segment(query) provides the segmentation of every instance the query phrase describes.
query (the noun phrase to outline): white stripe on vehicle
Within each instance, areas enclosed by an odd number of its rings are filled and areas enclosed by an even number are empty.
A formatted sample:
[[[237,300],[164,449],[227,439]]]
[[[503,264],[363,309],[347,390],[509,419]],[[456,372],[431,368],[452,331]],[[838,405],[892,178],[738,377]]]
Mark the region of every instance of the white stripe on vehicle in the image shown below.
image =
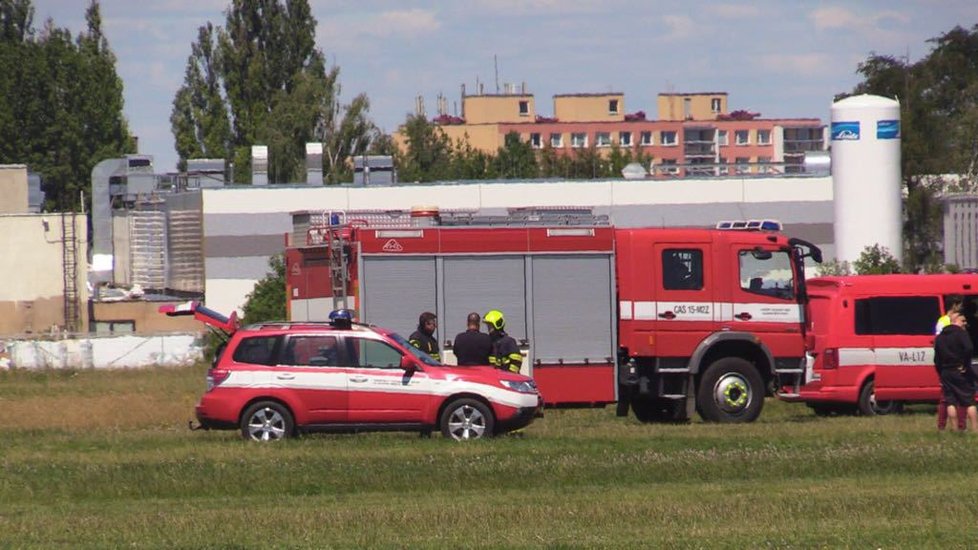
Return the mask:
[[[840,367],[871,365],[882,366],[927,366],[933,368],[934,355],[933,348],[927,347],[902,347],[900,348],[842,348],[838,349]]]
[[[629,305],[628,316],[624,313],[620,313],[622,319],[647,320],[658,320],[666,322],[691,321],[708,321],[741,323],[746,322],[788,323],[796,324],[801,322],[802,314],[801,306],[794,303],[743,303],[721,302],[687,302],[621,301],[623,312],[625,303]]]
[[[364,391],[397,394],[415,394],[439,396],[446,396],[457,393],[472,393],[483,396],[492,403],[515,408],[537,406],[539,395],[522,393],[491,385],[467,381],[435,379],[421,372],[407,377],[398,369],[389,374],[348,371],[299,372],[287,369],[275,370],[233,370],[219,387],[223,388],[328,390],[337,391]]]

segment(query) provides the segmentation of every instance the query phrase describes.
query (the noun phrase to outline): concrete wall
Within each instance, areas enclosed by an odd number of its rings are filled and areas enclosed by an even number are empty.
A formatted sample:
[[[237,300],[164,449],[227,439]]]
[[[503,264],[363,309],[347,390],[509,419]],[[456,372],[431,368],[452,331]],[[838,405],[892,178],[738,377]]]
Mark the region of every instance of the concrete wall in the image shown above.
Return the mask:
[[[535,118],[535,109],[534,96],[528,94],[521,95],[471,95],[463,97],[463,117],[467,124],[479,124],[509,122],[533,122]],[[520,102],[527,102],[527,111],[522,115],[519,108]]]
[[[148,336],[119,336],[58,340],[22,339],[0,339],[0,369],[14,368],[33,369],[55,368],[76,369],[91,368],[102,369],[180,366],[189,366],[202,359],[204,342],[197,333]]]
[[[45,333],[64,327],[64,280],[62,215],[67,223],[71,223],[71,214],[48,213],[44,214],[0,215],[0,316],[0,334]],[[77,271],[76,285],[82,330],[87,330],[87,299],[86,274],[87,270],[86,215],[74,215]]]
[[[115,302],[93,302],[91,323],[93,330],[97,330],[98,323],[133,321],[135,334],[150,334],[162,332],[199,332],[205,330],[204,326],[192,316],[169,317],[158,312],[159,305],[175,302],[130,300]]]
[[[555,95],[553,99],[554,103],[554,115],[560,122],[623,122],[625,113],[624,95],[619,93],[611,94],[583,94]],[[611,111],[609,107],[611,101],[616,102],[617,110]]]
[[[0,165],[0,201],[0,214],[20,214],[28,212],[28,188],[27,169],[26,165]]]
[[[657,98],[658,120],[715,120],[718,114],[727,114],[727,102],[728,98],[726,92],[700,93],[659,94]],[[720,108],[715,112],[712,107],[714,98],[719,100]],[[688,98],[690,109],[687,117],[685,105]]]
[[[711,226],[721,219],[777,219],[786,224],[786,234],[812,241],[832,253],[832,180],[829,176],[816,178],[735,178],[702,180],[650,181],[605,180],[595,181],[502,182],[374,187],[246,187],[202,190],[206,305],[225,314],[240,309],[256,281],[268,274],[268,257],[284,252],[286,234],[292,232],[290,212],[306,210],[407,210],[422,203],[444,209],[479,210],[503,214],[508,207],[572,206],[591,207],[596,214],[607,214],[614,224],[624,227],[663,226]]]

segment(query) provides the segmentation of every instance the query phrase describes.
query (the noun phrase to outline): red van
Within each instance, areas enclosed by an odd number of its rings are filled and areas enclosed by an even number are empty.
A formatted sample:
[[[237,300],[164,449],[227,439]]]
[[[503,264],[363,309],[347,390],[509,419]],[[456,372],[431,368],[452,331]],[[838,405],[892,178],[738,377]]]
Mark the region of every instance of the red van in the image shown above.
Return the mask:
[[[899,410],[903,403],[938,401],[940,392],[938,377],[933,364],[933,348],[936,321],[944,313],[951,297],[958,294],[964,301],[964,312],[968,319],[968,330],[974,343],[978,344],[978,274],[946,274],[924,275],[891,274],[881,275],[820,277],[808,280],[807,339],[810,357],[804,383],[797,396],[788,400],[805,402],[818,414],[841,412],[857,412],[867,415],[885,414]]]

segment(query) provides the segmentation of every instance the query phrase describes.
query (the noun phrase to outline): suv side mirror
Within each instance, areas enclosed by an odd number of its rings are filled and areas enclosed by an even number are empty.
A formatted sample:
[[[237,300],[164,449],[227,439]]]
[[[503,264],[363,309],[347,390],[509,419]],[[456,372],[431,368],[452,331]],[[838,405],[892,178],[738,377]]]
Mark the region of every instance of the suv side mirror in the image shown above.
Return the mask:
[[[417,364],[413,360],[409,355],[402,355],[400,361],[400,368],[407,372],[412,372],[418,370]]]

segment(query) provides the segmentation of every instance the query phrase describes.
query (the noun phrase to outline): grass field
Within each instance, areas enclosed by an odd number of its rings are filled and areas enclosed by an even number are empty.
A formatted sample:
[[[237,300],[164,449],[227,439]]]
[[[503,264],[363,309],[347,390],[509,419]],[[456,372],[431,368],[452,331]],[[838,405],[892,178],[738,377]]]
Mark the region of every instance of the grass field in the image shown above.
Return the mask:
[[[817,418],[803,406],[769,400],[758,422],[747,425],[647,425],[614,416],[614,409],[550,410],[520,438],[505,437],[466,444],[408,434],[316,435],[271,445],[244,442],[233,432],[189,432],[186,425],[203,384],[203,368],[161,370],[0,372],[0,547],[131,547],[200,548],[339,547],[756,548],[760,547],[961,548],[978,546],[978,436],[935,432],[932,408],[918,407],[900,416]]]

